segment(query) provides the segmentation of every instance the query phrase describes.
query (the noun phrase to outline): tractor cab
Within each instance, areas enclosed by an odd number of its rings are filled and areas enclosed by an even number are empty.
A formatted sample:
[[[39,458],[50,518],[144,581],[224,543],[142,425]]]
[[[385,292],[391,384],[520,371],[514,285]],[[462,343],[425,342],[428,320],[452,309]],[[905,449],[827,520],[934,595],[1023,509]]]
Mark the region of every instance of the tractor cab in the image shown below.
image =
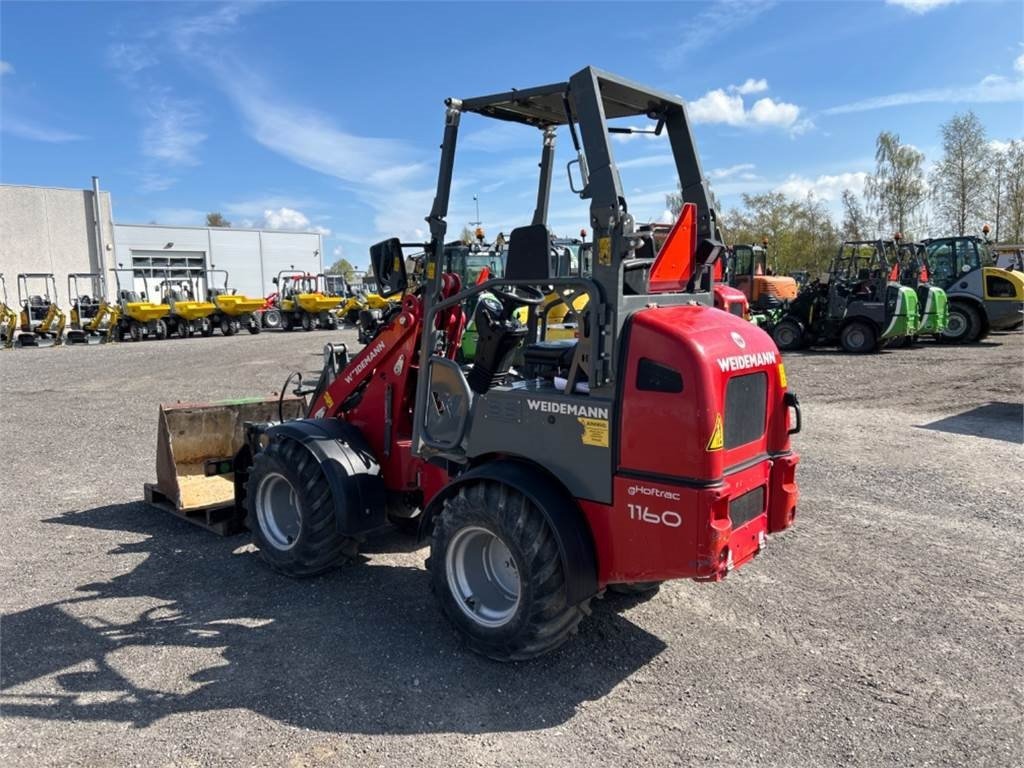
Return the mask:
[[[941,339],[954,343],[969,343],[984,339],[991,330],[1005,330],[1016,327],[1024,320],[1024,277],[1019,273],[997,267],[989,242],[984,237],[970,236],[953,236],[924,240],[930,271],[931,281],[946,292],[949,299],[949,323]],[[987,236],[987,225],[983,230]]]
[[[935,336],[942,333],[948,325],[948,299],[944,290],[936,285],[932,284],[926,249],[923,243],[913,242],[904,242],[896,237],[897,253],[889,276],[890,280],[912,289],[916,292],[919,313],[918,334]]]
[[[871,241],[848,241],[842,244],[831,265],[825,281],[814,281],[801,291],[771,331],[776,342],[784,351],[814,345],[829,346],[838,344],[843,350],[852,353],[874,352],[885,342],[913,335],[917,332],[918,320],[917,296],[914,290],[889,280],[890,266],[896,255],[895,241]]]
[[[757,557],[772,535],[793,525],[798,496],[791,436],[800,429],[800,412],[772,338],[748,322],[713,308],[713,266],[725,251],[682,99],[587,66],[563,82],[446,102],[439,169],[426,244],[386,239],[369,250],[378,291],[398,306],[360,352],[328,344],[317,384],[298,390],[310,398],[305,418],[245,426],[242,445],[231,463],[236,509],[241,510],[263,557],[279,571],[296,577],[323,573],[354,552],[358,542],[391,523],[430,538],[429,575],[441,609],[471,649],[503,662],[537,657],[568,641],[596,595],[609,591],[652,592],[667,578],[719,581]],[[445,269],[449,208],[461,122],[466,118],[496,119],[536,134],[541,155],[533,219],[510,231],[504,274],[471,284]],[[614,135],[639,132],[662,134],[684,198],[682,213],[653,259],[637,257],[643,242],[614,155]],[[548,213],[558,131],[571,140],[566,191],[588,202],[593,242],[592,269],[562,276],[553,267]],[[577,338],[552,343],[542,338],[537,309],[553,290],[571,307],[579,296],[587,301]],[[495,301],[477,301],[478,346],[472,367],[455,361],[466,325],[465,303],[485,293]],[[423,252],[423,283],[410,284],[406,254]],[[530,375],[515,369],[517,355],[532,363]]]
[[[766,238],[761,244],[739,244],[732,246],[727,260],[726,273],[728,284],[744,293],[750,303],[751,311],[756,315],[769,315],[783,309],[787,303],[794,300],[798,294],[797,281],[792,277],[776,275],[769,265],[768,242]]]

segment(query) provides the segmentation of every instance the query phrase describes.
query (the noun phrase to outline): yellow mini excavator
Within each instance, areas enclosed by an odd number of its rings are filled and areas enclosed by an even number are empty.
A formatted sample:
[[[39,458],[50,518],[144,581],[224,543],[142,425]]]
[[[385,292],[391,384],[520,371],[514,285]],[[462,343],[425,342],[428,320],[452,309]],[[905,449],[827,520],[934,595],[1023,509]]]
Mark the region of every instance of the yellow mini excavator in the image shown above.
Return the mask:
[[[17,312],[12,309],[9,305],[4,275],[0,272],[0,341],[3,349],[9,349],[13,348],[19,320]]]
[[[52,347],[62,344],[67,315],[58,307],[56,283],[53,273],[22,273],[17,275],[19,302],[21,308],[19,320],[20,330],[17,341],[22,346],[39,346],[39,340],[52,340]]]
[[[102,282],[102,276],[98,273],[69,273],[68,278],[68,293],[70,304],[70,315],[69,326],[66,333],[66,339],[69,344],[87,344],[91,342],[104,343],[112,341],[117,327],[120,314],[117,306],[108,302],[105,297]]]

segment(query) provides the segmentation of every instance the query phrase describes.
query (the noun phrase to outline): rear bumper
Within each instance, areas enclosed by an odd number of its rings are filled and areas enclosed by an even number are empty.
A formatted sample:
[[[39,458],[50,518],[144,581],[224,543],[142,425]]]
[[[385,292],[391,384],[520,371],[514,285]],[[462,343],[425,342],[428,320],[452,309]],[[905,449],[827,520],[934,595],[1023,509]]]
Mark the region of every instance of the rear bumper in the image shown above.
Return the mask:
[[[581,505],[593,533],[598,562],[598,585],[688,578],[715,582],[752,559],[766,546],[768,536],[793,525],[799,495],[795,477],[799,455],[787,452],[727,474],[721,482],[702,487],[687,483],[618,476],[614,477],[612,506],[583,501]]]

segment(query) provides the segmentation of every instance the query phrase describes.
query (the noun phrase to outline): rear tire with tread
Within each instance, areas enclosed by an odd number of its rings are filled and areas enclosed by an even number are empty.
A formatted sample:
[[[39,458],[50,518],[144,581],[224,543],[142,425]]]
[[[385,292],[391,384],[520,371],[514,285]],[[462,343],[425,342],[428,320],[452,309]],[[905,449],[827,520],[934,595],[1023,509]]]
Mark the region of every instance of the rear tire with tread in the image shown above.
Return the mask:
[[[482,480],[462,486],[456,495],[446,500],[433,528],[429,565],[432,587],[444,613],[473,651],[498,661],[527,660],[554,650],[575,633],[581,620],[589,613],[589,598],[578,604],[568,604],[566,577],[557,542],[543,512],[527,497],[511,486],[492,480]],[[487,625],[470,617],[474,603],[456,596],[447,564],[449,546],[464,529],[485,529],[503,545],[512,559],[518,582],[518,596],[513,613],[499,625]]]

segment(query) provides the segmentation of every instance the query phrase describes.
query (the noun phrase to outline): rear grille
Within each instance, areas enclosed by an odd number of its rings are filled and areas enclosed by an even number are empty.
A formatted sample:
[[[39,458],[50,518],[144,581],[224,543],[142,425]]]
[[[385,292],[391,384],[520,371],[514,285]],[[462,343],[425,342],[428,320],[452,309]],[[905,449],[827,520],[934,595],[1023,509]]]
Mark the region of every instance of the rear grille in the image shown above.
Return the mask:
[[[739,527],[760,515],[765,511],[765,486],[760,486],[730,501],[729,513],[733,528]]]
[[[761,437],[765,429],[767,389],[767,376],[763,371],[732,377],[727,384],[725,403],[724,426],[724,448],[729,449],[749,443]]]

